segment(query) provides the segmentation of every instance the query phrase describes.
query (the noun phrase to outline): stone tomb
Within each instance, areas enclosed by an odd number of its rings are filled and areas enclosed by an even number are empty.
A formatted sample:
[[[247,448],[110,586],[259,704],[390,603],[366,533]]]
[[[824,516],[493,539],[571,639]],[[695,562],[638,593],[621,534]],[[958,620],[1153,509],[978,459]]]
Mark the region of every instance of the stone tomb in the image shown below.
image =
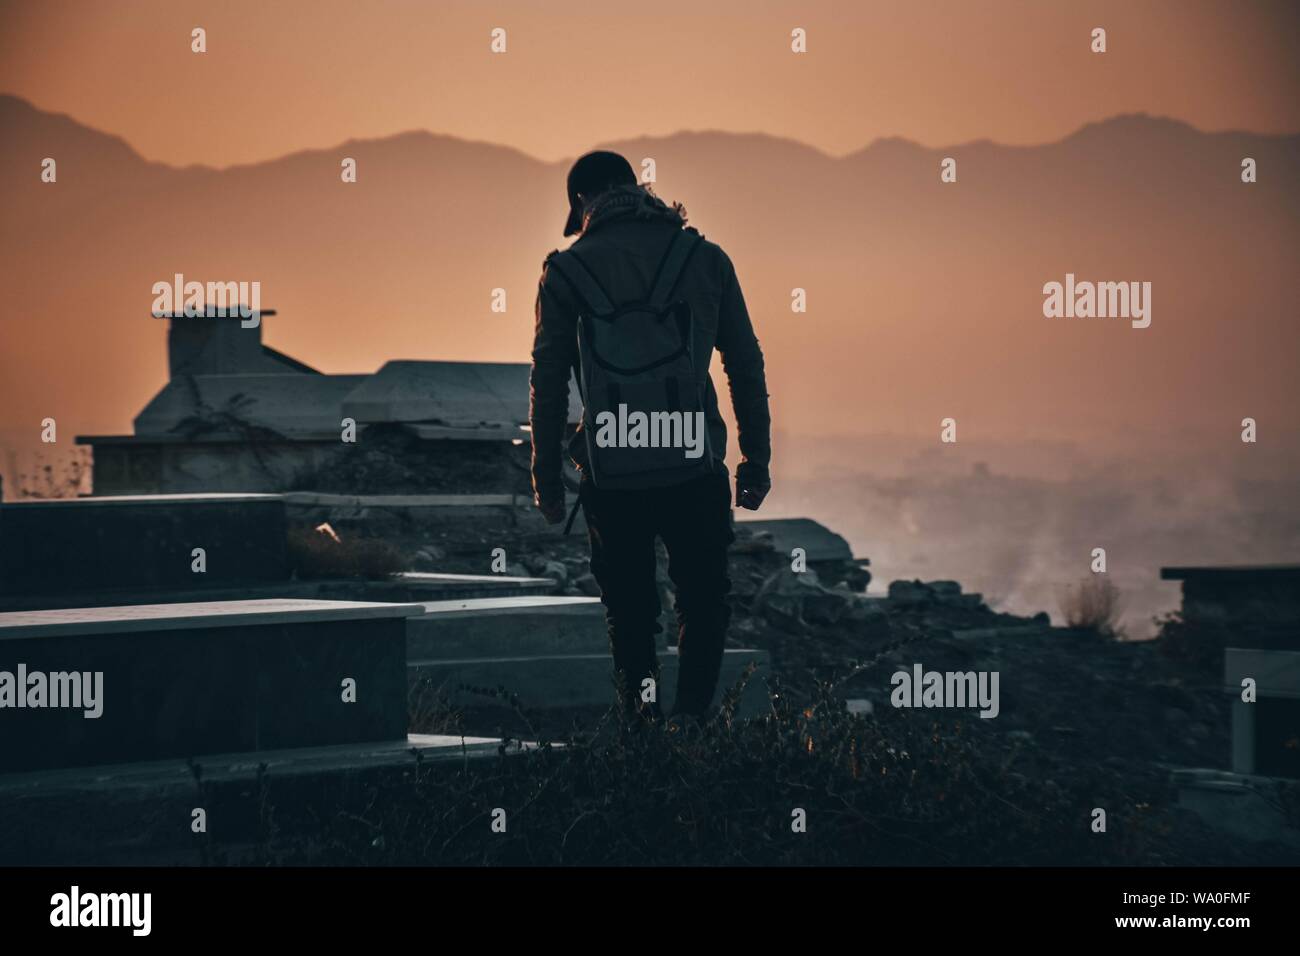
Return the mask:
[[[407,732],[406,617],[424,612],[421,605],[319,600],[252,600],[0,613],[0,771],[19,771],[262,750],[404,740]]]
[[[1182,618],[1191,626],[1216,626],[1232,629],[1234,646],[1300,650],[1300,565],[1287,565],[1168,567],[1161,569],[1161,579],[1182,581]]]
[[[0,506],[0,595],[22,595],[114,589],[190,589],[285,581],[288,577],[285,507],[280,496],[255,494],[208,494],[96,497],[5,503]],[[204,572],[195,572],[195,548],[203,549]]]
[[[1276,787],[1285,779],[1300,779],[1300,652],[1254,648],[1227,648],[1225,652],[1224,689],[1232,699],[1231,771],[1199,768],[1174,768],[1172,778],[1179,791],[1179,805],[1198,814],[1209,825],[1247,841],[1300,849],[1300,833],[1289,819]],[[1242,701],[1242,681],[1248,677],[1256,683],[1256,701]]]
[[[460,685],[488,688],[505,687],[531,709],[608,706],[614,701],[613,669],[603,607],[597,598],[534,595],[420,603],[424,613],[407,621],[409,665],[412,681],[443,692],[458,705],[487,705],[492,700],[459,690]],[[715,706],[752,660],[757,666],[736,711],[743,717],[755,716],[768,710],[766,677],[770,663],[766,650],[729,648],[725,649]],[[678,658],[675,646],[659,652],[661,703],[670,709],[676,685]]]
[[[1225,690],[1233,695],[1232,714],[1232,770],[1239,774],[1300,779],[1300,652],[1247,648],[1228,648],[1225,652]],[[1247,678],[1255,680],[1257,699],[1253,702],[1242,701],[1242,681]]]

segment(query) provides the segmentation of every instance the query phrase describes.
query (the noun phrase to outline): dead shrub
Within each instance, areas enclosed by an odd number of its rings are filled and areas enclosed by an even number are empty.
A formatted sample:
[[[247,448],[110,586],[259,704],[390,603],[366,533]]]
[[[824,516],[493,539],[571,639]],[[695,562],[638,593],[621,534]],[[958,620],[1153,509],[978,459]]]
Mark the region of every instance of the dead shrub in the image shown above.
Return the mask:
[[[1123,631],[1119,624],[1121,611],[1121,598],[1119,589],[1107,575],[1092,574],[1075,585],[1066,586],[1060,597],[1060,607],[1067,626],[1074,629],[1089,631],[1108,638],[1123,638]]]
[[[403,560],[399,550],[379,539],[358,537],[345,539],[340,538],[327,523],[314,528],[291,528],[288,534],[288,547],[291,565],[298,578],[347,578],[380,579],[390,577],[403,569]]]

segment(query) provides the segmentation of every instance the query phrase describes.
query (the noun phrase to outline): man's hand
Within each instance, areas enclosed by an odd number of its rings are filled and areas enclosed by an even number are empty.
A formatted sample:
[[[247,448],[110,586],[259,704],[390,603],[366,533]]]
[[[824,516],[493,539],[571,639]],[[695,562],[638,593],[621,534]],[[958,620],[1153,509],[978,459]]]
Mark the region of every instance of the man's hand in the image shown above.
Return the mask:
[[[753,468],[745,461],[736,467],[736,506],[748,510],[757,511],[770,490],[771,482],[765,470]]]
[[[535,497],[535,503],[549,526],[562,523],[566,517],[566,497],[562,489],[557,493],[553,493],[543,496],[539,495]]]

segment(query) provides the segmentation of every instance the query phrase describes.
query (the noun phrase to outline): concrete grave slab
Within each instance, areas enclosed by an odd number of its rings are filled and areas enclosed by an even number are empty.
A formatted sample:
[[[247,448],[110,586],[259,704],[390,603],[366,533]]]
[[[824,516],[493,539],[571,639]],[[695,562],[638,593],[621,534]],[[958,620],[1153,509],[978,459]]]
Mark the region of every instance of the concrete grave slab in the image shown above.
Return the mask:
[[[1181,768],[1173,770],[1172,779],[1178,789],[1180,806],[1195,813],[1211,826],[1243,840],[1300,848],[1300,831],[1286,823],[1286,815],[1276,799],[1272,778],[1203,768]]]
[[[166,591],[173,603],[192,603],[210,601],[250,600],[266,598],[284,599],[351,600],[397,603],[507,596],[548,595],[556,589],[556,583],[553,579],[495,575],[426,574],[417,572],[406,572],[384,580],[330,579],[290,581],[232,587],[192,588]],[[0,595],[0,611],[19,611],[58,608],[74,603],[79,607],[92,607],[147,604],[158,596],[158,589],[113,589],[42,595]]]
[[[608,651],[601,654],[574,654],[528,657],[445,660],[412,660],[408,666],[412,682],[420,682],[442,693],[456,705],[490,706],[493,699],[457,689],[462,685],[492,689],[500,687],[519,697],[525,708],[542,709],[610,706],[614,700],[613,667]],[[715,706],[724,692],[734,685],[751,661],[758,667],[746,687],[738,709],[739,717],[753,717],[769,710],[765,677],[771,671],[768,652],[754,649],[726,649],[724,655]],[[661,703],[671,709],[678,671],[678,655],[674,649],[658,654],[661,671]]]
[[[394,741],[205,755],[197,760],[202,784],[184,760],[149,761],[0,775],[0,857],[19,865],[100,865],[104,864],[191,865],[202,863],[200,848],[210,838],[221,845],[229,863],[238,863],[243,852],[256,863],[255,848],[267,810],[283,803],[300,804],[327,792],[329,787],[407,781],[418,767],[421,773],[459,772],[467,761],[521,755],[536,745],[492,738],[410,734]],[[198,836],[191,831],[192,813],[199,798],[208,814],[208,834]]]
[[[400,740],[247,752],[208,754],[197,760],[204,780],[220,782],[254,778],[261,767],[275,776],[361,770],[377,766],[396,766],[413,762],[417,754],[426,759],[495,756],[502,742],[499,738],[467,736],[408,734]],[[129,789],[178,786],[193,793],[194,775],[188,761],[170,759],[0,774],[0,801],[41,794],[70,793],[92,794]]]
[[[1300,779],[1300,652],[1247,648],[1226,648],[1225,653],[1224,692],[1232,694],[1232,770],[1240,774],[1255,774]],[[1253,702],[1242,701],[1243,681],[1246,677],[1255,680],[1257,699]]]
[[[226,586],[288,580],[285,507],[280,496],[265,494],[200,494],[196,495],[139,495],[0,504],[0,594],[47,594],[137,588],[161,590]],[[194,548],[204,549],[206,570],[200,573],[193,570]]]
[[[313,622],[404,618],[420,613],[421,605],[372,602],[269,598],[265,599],[42,610],[0,613],[0,641],[80,635],[95,636],[204,628],[228,628],[255,625],[300,624]]]
[[[609,647],[603,607],[598,599],[590,597],[556,596],[518,596],[430,602],[422,602],[423,613],[407,622],[408,658],[414,660],[538,657],[571,654],[609,654]]]
[[[261,600],[0,613],[0,686],[8,678],[10,689],[28,684],[24,707],[9,699],[0,709],[0,768],[30,770],[219,753],[404,739],[407,727],[405,617],[423,611],[419,605],[293,600]],[[355,703],[344,699],[344,680],[355,682]]]

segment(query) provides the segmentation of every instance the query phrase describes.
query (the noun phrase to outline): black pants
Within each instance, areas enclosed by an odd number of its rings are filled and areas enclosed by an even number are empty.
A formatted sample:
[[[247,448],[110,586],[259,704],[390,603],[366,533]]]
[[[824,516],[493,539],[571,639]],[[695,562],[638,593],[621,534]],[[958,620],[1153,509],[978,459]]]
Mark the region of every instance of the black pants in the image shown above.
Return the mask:
[[[655,644],[661,610],[656,578],[656,537],[663,540],[669,557],[668,574],[674,586],[678,634],[679,671],[673,712],[699,716],[709,707],[717,687],[729,614],[728,548],[733,540],[730,484],[726,468],[719,465],[717,472],[675,486],[641,490],[603,490],[584,479],[580,493],[591,549],[591,570],[601,588],[615,669],[622,682],[624,708],[657,712],[659,708],[641,704],[644,678],[659,679]]]

